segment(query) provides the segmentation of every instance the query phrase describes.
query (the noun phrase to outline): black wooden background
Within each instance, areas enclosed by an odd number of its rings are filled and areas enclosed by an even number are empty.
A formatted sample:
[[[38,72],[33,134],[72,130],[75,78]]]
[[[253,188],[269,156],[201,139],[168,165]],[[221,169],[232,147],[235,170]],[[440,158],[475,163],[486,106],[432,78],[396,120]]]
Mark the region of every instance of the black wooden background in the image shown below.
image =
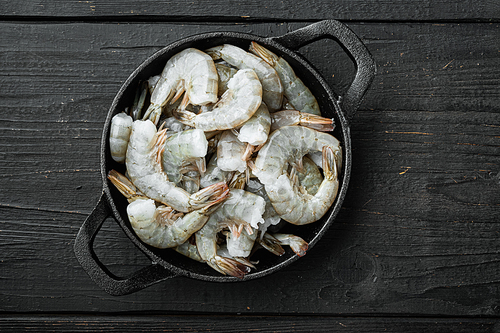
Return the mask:
[[[357,0],[313,1],[186,1],[9,1],[0,1],[0,116],[0,331],[244,331],[301,332],[318,331],[403,332],[500,332],[500,2],[496,0],[466,1]],[[99,167],[100,138],[107,111],[121,84],[140,63],[167,44],[194,34],[213,31],[236,31],[274,37],[323,19],[339,19],[351,28],[367,46],[377,62],[377,76],[352,122],[353,170],[347,197],[334,225],[314,248],[303,258],[273,275],[243,283],[218,284],[182,278],[171,279],[130,295],[118,297],[108,295],[92,282],[74,257],[73,246],[77,232],[98,201],[102,189]],[[96,253],[112,272],[122,277],[150,264],[110,217],[99,232],[95,245]],[[300,49],[340,95],[353,79],[355,68],[338,44],[325,39]]]

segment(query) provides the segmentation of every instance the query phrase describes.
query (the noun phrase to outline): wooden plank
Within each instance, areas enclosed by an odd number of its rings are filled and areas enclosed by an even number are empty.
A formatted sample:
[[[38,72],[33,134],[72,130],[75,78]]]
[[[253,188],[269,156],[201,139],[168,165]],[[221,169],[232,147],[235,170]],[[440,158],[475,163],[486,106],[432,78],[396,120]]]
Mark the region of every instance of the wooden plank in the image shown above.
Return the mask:
[[[499,272],[498,206],[500,118],[499,63],[499,35],[498,24],[417,24],[397,23],[349,24],[361,37],[377,60],[378,73],[373,86],[352,123],[353,159],[352,179],[343,209],[329,232],[305,257],[279,272],[259,280],[230,284],[216,284],[182,278],[173,279],[131,295],[117,298],[107,295],[88,278],[76,260],[72,248],[75,234],[100,197],[99,142],[106,113],[116,91],[133,69],[162,46],[180,38],[197,33],[216,30],[244,31],[266,36],[280,35],[305,23],[284,24],[204,25],[89,23],[64,23],[46,24],[2,23],[0,86],[1,119],[0,138],[0,174],[4,191],[0,191],[0,238],[1,256],[0,312],[32,312],[179,312],[245,314],[315,314],[467,316],[478,315],[498,316]],[[96,238],[96,254],[114,273],[125,276],[149,264],[148,260],[134,247],[116,223],[109,219]],[[313,62],[335,90],[343,91],[352,77],[353,67],[335,44],[324,40],[301,49],[301,53]]]
[[[218,22],[239,20],[266,21],[270,20],[285,21],[295,21],[333,19],[351,20],[400,21],[404,20],[417,21],[442,20],[481,20],[487,22],[500,19],[500,7],[497,1],[493,0],[469,1],[457,1],[453,3],[444,0],[428,1],[397,0],[389,2],[358,0],[351,1],[345,0],[328,1],[324,0],[285,2],[270,1],[264,4],[260,1],[205,1],[184,2],[154,1],[150,0],[140,1],[117,0],[113,1],[40,1],[30,0],[21,2],[3,1],[0,12],[5,18],[59,18],[139,20],[180,21],[190,22],[194,20],[201,21],[213,20]]]
[[[68,332],[72,331],[99,332],[113,330],[123,332],[253,332],[313,332],[398,332],[419,333],[425,331],[454,333],[455,332],[496,332],[498,328],[498,323],[497,319],[482,318],[404,318],[358,317],[312,316],[249,316],[241,315],[237,316],[217,315],[206,316],[188,315],[175,315],[165,316],[161,315],[139,316],[135,315],[119,316],[58,315],[54,316],[37,315],[15,316],[0,316],[0,328],[2,332],[16,332],[32,330],[39,332]]]

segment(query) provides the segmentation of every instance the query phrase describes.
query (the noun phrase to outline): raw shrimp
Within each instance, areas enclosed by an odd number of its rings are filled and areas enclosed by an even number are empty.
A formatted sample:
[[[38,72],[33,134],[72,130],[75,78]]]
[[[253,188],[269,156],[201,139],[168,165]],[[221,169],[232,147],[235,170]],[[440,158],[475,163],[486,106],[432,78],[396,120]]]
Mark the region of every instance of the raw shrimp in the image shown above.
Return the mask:
[[[339,185],[337,171],[341,167],[337,164],[342,153],[339,141],[331,135],[301,126],[285,126],[271,134],[268,141],[260,151],[252,168],[254,173],[265,186],[266,191],[277,213],[285,220],[293,224],[301,225],[311,223],[322,217],[332,204],[336,197]],[[322,158],[324,178],[316,194],[312,195],[301,192],[287,174],[288,163],[295,163],[310,151],[322,151]]]
[[[234,260],[217,255],[217,233],[227,227],[234,236],[239,236],[244,228],[249,235],[254,232],[252,226],[256,226],[263,221],[262,217],[265,207],[264,199],[259,196],[243,190],[237,189],[231,189],[227,200],[223,202],[217,210],[213,212],[205,225],[195,234],[198,251],[202,259],[206,261],[209,266],[222,273],[242,278],[249,270],[249,268]]]
[[[133,105],[132,106],[130,114],[132,117],[134,121],[138,119],[139,119],[140,116],[145,103],[146,96],[148,92],[149,82],[150,81],[144,81],[139,84],[139,85],[137,89]]]
[[[228,182],[232,176],[232,172],[222,170],[217,164],[217,154],[214,154],[207,165],[205,174],[201,177],[200,182],[201,187],[207,187],[217,183],[224,182]]]
[[[267,63],[260,58],[236,46],[228,44],[224,44],[219,46],[213,47],[205,51],[215,60],[222,59],[231,65],[236,67],[239,69],[253,69],[256,73],[262,85],[262,99],[268,106],[271,111],[275,111],[281,108],[283,93],[283,87],[276,71]]]
[[[177,110],[173,113],[181,122],[187,125],[207,131],[221,130],[234,128],[240,125],[252,117],[260,105],[262,100],[262,86],[257,76],[253,70],[249,69],[244,69],[238,71],[231,79],[228,84],[228,90],[224,93],[216,104],[211,112],[205,112],[198,114],[185,110]]]
[[[208,142],[203,131],[198,129],[192,129],[175,133],[168,137],[165,142],[162,158],[162,163],[163,169],[167,175],[169,180],[177,185],[183,180],[183,176],[187,171],[197,171],[204,172],[206,168],[204,156],[207,154]]]
[[[235,171],[244,172],[247,168],[247,164],[245,154],[246,153],[247,145],[240,141],[235,134],[231,131],[226,130],[222,133],[217,146],[217,165],[221,170],[226,171]]]
[[[195,193],[191,194],[169,181],[167,176],[163,171],[161,165],[161,159],[162,151],[166,137],[165,130],[157,131],[156,126],[149,120],[144,121],[138,120],[133,123],[132,130],[126,156],[126,165],[128,174],[133,184],[148,197],[169,206],[178,211],[183,212],[187,212],[201,208],[215,201],[217,201],[227,188],[225,183],[214,184]]]
[[[109,138],[110,151],[112,157],[116,162],[123,163],[125,160],[128,144],[132,128],[133,118],[122,112],[117,114],[112,118],[111,122]]]
[[[289,245],[292,250],[300,257],[305,255],[308,248],[308,243],[301,238],[292,234],[282,234],[280,233],[272,234],[267,233],[258,241],[260,245],[269,251],[277,255],[283,255],[285,252],[281,246],[282,245]]]
[[[302,188],[308,193],[312,195],[316,194],[323,180],[323,177],[318,167],[311,159],[306,156],[304,156],[302,160],[302,165],[303,169],[299,170],[295,169],[296,174],[301,188]]]
[[[318,131],[334,131],[334,122],[332,118],[328,118],[305,112],[301,112],[296,110],[283,110],[281,111],[275,112],[270,115],[272,123],[271,128],[271,132],[280,128],[284,126],[299,125],[308,127],[314,129]]]
[[[296,75],[292,68],[287,61],[268,50],[262,46],[252,41],[250,48],[251,52],[258,55],[275,69],[283,85],[284,91],[284,95],[287,99],[289,104],[290,104],[297,110],[318,115],[321,115],[320,109],[316,99],[307,86]]]
[[[236,257],[248,257],[251,253],[254,246],[255,241],[257,237],[257,230],[254,230],[250,235],[244,228],[237,238],[233,233],[229,232],[226,233],[226,242],[228,251],[231,256]]]
[[[281,220],[281,218],[272,205],[270,200],[266,192],[263,184],[257,179],[249,179],[246,184],[245,190],[258,195],[262,197],[265,201],[265,211],[263,214],[264,223],[259,224],[259,230],[261,233],[261,237],[265,233],[270,226],[277,225]]]
[[[162,112],[162,107],[171,100],[175,101],[184,93],[185,93],[181,107],[184,108],[189,104],[204,105],[217,102],[218,77],[214,62],[210,56],[200,50],[193,48],[187,48],[173,56],[168,60],[155,87],[151,96],[151,103],[143,118],[152,120],[156,125]]]
[[[219,63],[215,63],[215,64],[219,78],[218,85],[218,96],[221,96],[228,88],[228,83],[231,78],[235,75],[238,70],[232,67]]]
[[[130,202],[127,208],[127,214],[132,227],[137,236],[145,243],[154,247],[161,248],[171,248],[183,244],[190,236],[201,228],[206,222],[211,214],[226,197],[223,196],[218,200],[203,208],[186,214],[176,212],[170,207],[161,205],[157,207],[156,203],[151,199],[144,197],[137,193],[135,186],[123,175],[112,169],[108,176],[110,180]]]
[[[257,110],[252,117],[241,126],[238,131],[238,138],[241,142],[245,142],[252,146],[258,146],[264,144],[267,140],[269,133],[271,129],[271,117],[266,105],[263,101]]]
[[[202,258],[200,256],[197,249],[196,244],[191,244],[189,240],[182,244],[173,248],[175,251],[189,258],[199,262],[204,262]]]

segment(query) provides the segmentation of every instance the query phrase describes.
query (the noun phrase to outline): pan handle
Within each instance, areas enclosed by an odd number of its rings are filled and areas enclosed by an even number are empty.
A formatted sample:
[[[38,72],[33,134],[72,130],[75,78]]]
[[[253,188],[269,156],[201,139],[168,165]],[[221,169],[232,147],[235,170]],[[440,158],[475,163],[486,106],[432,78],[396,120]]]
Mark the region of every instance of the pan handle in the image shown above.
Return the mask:
[[[344,24],[336,20],[324,20],[293,31],[281,36],[269,38],[272,40],[291,50],[296,50],[303,46],[324,38],[334,38],[350,57],[356,65],[356,74],[354,79],[344,96],[339,101],[341,109],[343,110],[347,119],[351,120],[362,101],[365,94],[374,78],[376,71],[375,61],[364,44],[354,32]]]
[[[84,222],[79,231],[76,237],[74,248],[75,255],[86,272],[94,282],[111,295],[117,296],[129,294],[147,287],[151,285],[169,278],[175,277],[176,275],[159,264],[152,264],[140,270],[125,278],[121,278],[114,275],[100,262],[93,250],[93,242],[104,221],[111,216],[111,212],[104,193],[94,209]]]

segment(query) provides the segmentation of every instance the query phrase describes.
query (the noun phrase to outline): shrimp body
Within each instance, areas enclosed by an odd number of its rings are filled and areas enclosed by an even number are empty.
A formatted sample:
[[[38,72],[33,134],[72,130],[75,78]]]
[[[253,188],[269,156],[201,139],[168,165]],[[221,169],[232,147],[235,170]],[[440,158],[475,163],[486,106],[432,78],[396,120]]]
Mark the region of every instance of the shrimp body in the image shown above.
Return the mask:
[[[209,265],[217,271],[234,276],[243,277],[248,270],[232,260],[228,258],[222,257],[217,254],[217,233],[226,227],[230,228],[231,232],[234,236],[239,237],[244,228],[248,234],[254,233],[252,226],[262,222],[262,217],[265,207],[264,199],[252,193],[239,189],[231,189],[227,200],[223,202],[217,210],[211,214],[205,225],[195,234],[198,251],[202,259]]]
[[[127,150],[129,140],[132,128],[133,118],[122,112],[117,114],[112,118],[111,122],[109,140],[110,150],[112,158],[117,162],[124,163]]]
[[[244,69],[238,71],[230,80],[228,84],[228,88],[214,107],[211,112],[205,112],[198,114],[185,110],[175,110],[176,117],[184,124],[207,131],[230,129],[237,127],[251,118],[261,104],[262,98],[262,86],[257,76],[253,70],[249,69]]]
[[[253,146],[258,146],[264,144],[267,140],[269,133],[271,129],[271,117],[268,109],[265,103],[263,101],[253,116],[240,127],[238,133],[238,138],[241,142],[245,142]]]
[[[339,186],[337,169],[341,166],[336,164],[341,160],[341,149],[339,141],[331,135],[300,126],[286,126],[272,133],[268,141],[260,151],[256,159],[253,172],[265,186],[266,191],[276,212],[285,220],[291,223],[300,225],[314,222],[323,216],[336,198]],[[298,163],[308,151],[323,151],[323,171],[325,176],[315,195],[303,192],[287,174],[288,164]]]
[[[275,70],[267,63],[260,58],[236,46],[228,44],[224,44],[205,50],[215,60],[222,59],[231,65],[239,69],[250,69],[254,70],[262,84],[262,99],[268,106],[271,111],[279,110],[281,108],[283,93],[283,87],[278,75]]]
[[[186,190],[176,186],[174,182],[169,181],[167,175],[163,172],[161,164],[161,153],[165,140],[165,130],[158,132],[155,125],[149,120],[144,121],[138,120],[133,123],[132,130],[126,156],[126,165],[128,174],[133,184],[143,193],[148,197],[169,206],[178,211],[183,212],[187,212],[201,208],[214,201],[222,193],[226,190],[228,185],[220,183],[203,189],[193,194],[188,193]]]
[[[205,171],[205,162],[204,158],[207,152],[208,146],[208,142],[203,131],[198,129],[192,129],[190,130],[182,131],[174,134],[167,138],[165,142],[162,158],[162,163],[163,169],[167,175],[169,180],[177,184],[179,184],[183,178],[183,175],[192,169],[191,162],[197,165],[196,170],[203,172]]]
[[[228,89],[228,83],[231,78],[235,75],[238,70],[232,67],[219,63],[215,63],[215,64],[219,78],[218,85],[218,96],[222,96],[224,92]]]
[[[217,148],[217,165],[221,170],[226,171],[235,171],[244,172],[247,167],[247,163],[243,157],[246,151],[247,145],[241,142],[235,134],[231,131],[224,131],[221,135]]]
[[[173,56],[168,60],[155,87],[151,96],[151,103],[143,118],[152,120],[156,125],[161,114],[161,110],[164,105],[172,99],[176,100],[184,91],[185,93],[181,107],[185,108],[188,104],[203,105],[217,102],[218,77],[214,62],[210,56],[200,50],[193,48],[187,48]]]
[[[211,214],[225,198],[228,191],[217,200],[201,209],[185,214],[174,211],[171,207],[160,205],[158,207],[154,200],[144,197],[143,195],[128,178],[112,169],[107,177],[128,200],[127,214],[132,227],[137,236],[145,243],[151,246],[159,248],[170,248],[178,246],[186,242],[191,235],[200,229],[206,222]]]
[[[214,154],[209,161],[207,165],[206,171],[200,180],[200,184],[203,188],[217,183],[224,182],[228,182],[232,176],[232,172],[222,170],[218,165],[217,160],[217,154]]]
[[[178,246],[187,241],[190,236],[201,228],[205,224],[209,217],[209,212],[205,209],[195,210],[181,217],[171,219],[168,214],[172,214],[172,208],[165,206],[156,207],[154,200],[150,199],[138,199],[127,205],[127,213],[132,227],[137,236],[145,243],[157,248],[170,248]]]
[[[233,233],[227,233],[226,236],[227,249],[229,253],[232,257],[248,257],[251,253],[258,233],[255,231],[249,234],[244,228],[237,238]]]
[[[252,41],[250,48],[250,51],[258,55],[275,69],[283,85],[284,91],[284,95],[290,104],[297,110],[318,115],[321,115],[320,109],[316,99],[309,89],[295,73],[287,61],[258,44]]]

